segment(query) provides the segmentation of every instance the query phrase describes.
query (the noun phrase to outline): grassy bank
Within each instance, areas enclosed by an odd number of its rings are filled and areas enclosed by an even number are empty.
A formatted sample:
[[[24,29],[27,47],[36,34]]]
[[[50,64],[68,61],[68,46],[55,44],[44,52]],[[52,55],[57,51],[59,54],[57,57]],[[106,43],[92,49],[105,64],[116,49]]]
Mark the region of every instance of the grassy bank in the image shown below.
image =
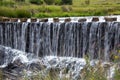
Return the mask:
[[[99,61],[96,65],[92,66],[91,67],[89,63],[87,63],[83,69],[81,71],[78,78],[77,76],[76,79],[73,79],[72,74],[73,76],[72,72],[70,73],[67,72],[66,69],[64,69],[62,70],[62,74],[60,78],[60,71],[58,69],[52,68],[47,71],[47,72],[43,70],[43,72],[39,72],[39,71],[34,72],[34,74],[30,76],[27,75],[29,74],[25,72],[23,73],[24,75],[23,77],[19,77],[15,79],[18,80],[120,80],[120,66],[119,66],[120,64],[111,64],[107,63],[109,64],[104,64],[104,65],[100,62]],[[4,77],[4,80],[11,80],[11,77],[9,76],[5,77],[7,76],[2,76],[5,74],[1,72],[0,73],[0,80],[3,80]],[[113,65],[115,69],[114,74],[112,77],[110,75],[111,68]],[[110,73],[108,73],[109,71]]]
[[[84,5],[74,6],[76,5],[61,5],[63,6],[55,5],[45,5],[47,4],[39,5],[35,5],[28,3],[10,3],[12,4],[8,4],[2,5],[0,7],[0,16],[11,17],[19,17],[17,18],[28,17],[26,18],[31,17],[35,17],[39,18],[48,17],[64,17],[77,16],[75,17],[80,16],[98,16],[113,15],[119,15],[120,13],[120,4],[103,4],[105,5],[101,4],[97,5],[96,4]]]

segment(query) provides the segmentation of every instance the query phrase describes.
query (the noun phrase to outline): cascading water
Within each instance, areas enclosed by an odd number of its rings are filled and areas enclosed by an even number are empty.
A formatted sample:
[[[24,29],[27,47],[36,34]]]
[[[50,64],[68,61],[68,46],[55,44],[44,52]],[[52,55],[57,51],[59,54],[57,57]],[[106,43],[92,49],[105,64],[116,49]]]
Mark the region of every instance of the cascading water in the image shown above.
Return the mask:
[[[33,53],[38,56],[40,57],[43,56],[50,56],[48,55],[57,56],[62,56],[79,57],[83,57],[86,55],[90,56],[91,59],[100,58],[104,56],[104,60],[108,60],[109,62],[109,59],[111,51],[115,50],[119,47],[120,41],[120,23],[118,22],[89,22],[77,23],[73,22],[63,23],[58,23],[40,22],[31,23],[25,22],[21,23],[15,22],[13,23],[10,22],[6,23],[0,23],[0,44],[6,46],[16,49],[26,52]]]
[[[0,54],[2,55],[0,63],[0,67],[4,67],[8,65],[9,63],[13,63],[15,60],[20,58],[21,62],[31,62],[31,58],[33,62],[33,60],[34,58],[40,59],[38,58],[43,57],[43,62],[45,65],[49,65],[46,63],[48,60],[48,64],[52,60],[48,59],[52,57],[57,62],[52,61],[55,63],[51,63],[56,66],[60,63],[59,66],[63,66],[61,63],[65,64],[74,63],[75,66],[76,64],[76,68],[72,71],[74,71],[78,70],[78,66],[80,66],[79,58],[84,58],[82,57],[89,56],[90,58],[90,60],[97,59],[101,59],[106,61],[110,61],[111,55],[115,54],[117,54],[117,50],[120,46],[120,23],[118,22],[71,22],[63,23],[57,22],[53,23],[47,22],[30,22],[32,23],[26,22],[1,22],[0,25],[0,46]],[[34,57],[30,55],[27,53],[30,53],[36,56],[37,57]],[[61,58],[60,59],[60,61],[58,61],[57,57]],[[47,61],[45,60],[44,59],[47,59]],[[84,62],[85,60],[81,61]],[[78,61],[78,62],[75,61],[79,60]],[[45,57],[48,56],[50,57]],[[3,54],[4,52],[4,56]]]

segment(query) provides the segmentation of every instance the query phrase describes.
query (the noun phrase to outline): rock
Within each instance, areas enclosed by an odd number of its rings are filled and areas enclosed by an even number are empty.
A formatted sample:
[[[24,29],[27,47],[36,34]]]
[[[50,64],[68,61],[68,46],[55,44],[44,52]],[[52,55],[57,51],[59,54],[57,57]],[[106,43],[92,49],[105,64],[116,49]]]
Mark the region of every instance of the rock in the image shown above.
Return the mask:
[[[5,55],[4,48],[2,47],[0,47],[0,65],[3,65],[4,63]]]
[[[28,65],[27,64],[27,69],[31,70],[32,71],[39,71],[45,68],[45,66],[44,66],[39,63],[32,63]]]

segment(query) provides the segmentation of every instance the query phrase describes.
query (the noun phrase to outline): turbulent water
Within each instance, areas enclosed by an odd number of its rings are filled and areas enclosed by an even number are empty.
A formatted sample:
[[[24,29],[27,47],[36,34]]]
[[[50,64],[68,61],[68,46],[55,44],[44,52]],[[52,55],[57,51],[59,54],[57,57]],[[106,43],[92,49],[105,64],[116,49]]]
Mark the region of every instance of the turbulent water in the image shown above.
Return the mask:
[[[109,61],[111,54],[112,53],[117,54],[117,50],[120,46],[120,23],[118,22],[85,22],[81,23],[75,22],[59,23],[41,22],[30,22],[32,23],[26,22],[7,22],[3,23],[0,23],[0,45],[8,46],[9,47],[20,50],[24,52],[30,53],[34,53],[36,55],[40,57],[52,55],[53,56],[61,56],[74,57],[78,57],[82,58],[89,55],[90,59],[101,59],[101,58],[107,61]]]

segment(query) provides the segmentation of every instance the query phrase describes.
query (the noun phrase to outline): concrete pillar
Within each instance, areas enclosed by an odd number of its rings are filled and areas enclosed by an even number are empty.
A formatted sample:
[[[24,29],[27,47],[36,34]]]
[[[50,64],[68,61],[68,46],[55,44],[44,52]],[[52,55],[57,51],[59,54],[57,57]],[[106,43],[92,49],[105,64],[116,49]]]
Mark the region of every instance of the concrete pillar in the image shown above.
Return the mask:
[[[115,16],[114,18],[104,17],[105,21],[110,21],[108,22],[117,21],[117,18]]]
[[[48,18],[44,18],[39,21],[41,22],[48,22]]]
[[[27,22],[28,19],[26,18],[21,18],[20,21],[23,22]]]
[[[11,18],[10,21],[13,22],[18,22],[18,18]]]
[[[67,18],[63,21],[66,22],[70,22],[72,20],[69,18]]]
[[[99,19],[98,17],[93,17],[92,20],[92,22],[96,22],[100,20]]]
[[[53,18],[53,22],[59,22],[59,18]]]
[[[88,20],[86,18],[82,18],[77,21],[79,22],[86,22]]]
[[[31,18],[31,22],[37,22],[37,19],[35,18]]]

